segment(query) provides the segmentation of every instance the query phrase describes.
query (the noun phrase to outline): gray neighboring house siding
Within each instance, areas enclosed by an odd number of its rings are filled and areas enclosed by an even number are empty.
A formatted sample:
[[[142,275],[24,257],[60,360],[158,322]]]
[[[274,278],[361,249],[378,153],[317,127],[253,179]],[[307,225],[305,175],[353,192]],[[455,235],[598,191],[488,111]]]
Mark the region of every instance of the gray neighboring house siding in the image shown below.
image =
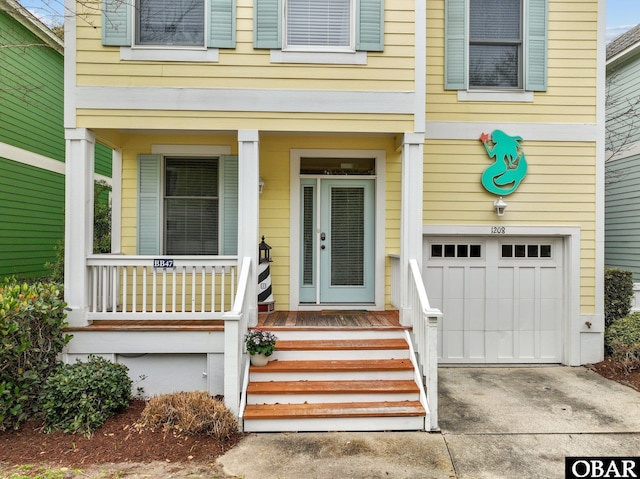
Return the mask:
[[[632,272],[636,283],[640,282],[640,36],[640,24],[629,31],[613,40],[607,47],[607,146],[605,170],[605,266],[621,268]],[[627,111],[633,107],[632,113]]]

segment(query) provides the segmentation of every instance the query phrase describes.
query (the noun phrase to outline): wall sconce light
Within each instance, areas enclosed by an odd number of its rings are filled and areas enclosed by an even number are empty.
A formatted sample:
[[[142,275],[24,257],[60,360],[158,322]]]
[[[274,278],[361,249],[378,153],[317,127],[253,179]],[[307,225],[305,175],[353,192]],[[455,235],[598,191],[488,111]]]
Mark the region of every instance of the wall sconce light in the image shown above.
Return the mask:
[[[498,199],[494,201],[493,206],[496,212],[497,216],[503,216],[507,205],[503,200],[501,196]]]
[[[260,176],[259,181],[259,194],[262,194],[263,192],[264,185],[265,183],[264,181]]]

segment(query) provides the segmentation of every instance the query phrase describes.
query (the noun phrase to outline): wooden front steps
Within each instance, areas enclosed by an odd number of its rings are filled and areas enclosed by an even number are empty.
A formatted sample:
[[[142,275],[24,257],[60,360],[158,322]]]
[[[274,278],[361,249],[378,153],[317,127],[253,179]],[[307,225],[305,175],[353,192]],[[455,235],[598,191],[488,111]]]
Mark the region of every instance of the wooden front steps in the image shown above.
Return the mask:
[[[409,347],[403,330],[376,329],[345,330],[337,334],[335,329],[306,331],[278,329],[275,333],[278,337],[277,349],[268,365],[249,368],[249,382],[246,394],[247,404],[243,414],[244,431],[250,432],[303,431],[424,430],[427,413],[420,399],[420,388],[415,381],[414,367],[409,356]]]

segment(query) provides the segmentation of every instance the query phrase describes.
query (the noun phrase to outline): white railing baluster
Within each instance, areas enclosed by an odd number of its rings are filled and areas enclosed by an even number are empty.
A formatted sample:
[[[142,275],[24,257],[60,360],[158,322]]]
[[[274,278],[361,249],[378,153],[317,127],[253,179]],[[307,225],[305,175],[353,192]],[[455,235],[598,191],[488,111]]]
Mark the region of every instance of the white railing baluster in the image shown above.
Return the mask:
[[[143,266],[142,270],[143,278],[143,284],[142,297],[143,301],[142,312],[145,313],[147,312],[147,268]]]
[[[211,311],[212,313],[216,311],[215,306],[215,301],[216,279],[216,267],[212,265],[211,276]]]
[[[201,289],[201,311],[206,311],[206,268],[203,264],[201,272],[201,282],[202,280]]]
[[[107,267],[103,267],[102,269],[101,267],[102,276],[102,282],[101,280],[102,286],[102,308],[101,308],[103,313],[106,312],[108,303],[107,296],[108,288]]]
[[[191,266],[191,287],[190,285],[191,293],[191,307],[190,312],[194,312],[195,310],[196,298],[196,268],[195,266]]]
[[[122,301],[121,299],[122,307],[122,311],[126,311],[127,309],[127,303],[128,281],[128,274],[127,267],[123,265],[122,270]]]
[[[221,271],[221,307],[220,311],[225,312],[225,300],[226,278],[226,268],[222,266]]]
[[[137,269],[138,269],[135,265],[132,269],[132,307],[131,312],[136,314],[137,310]],[[123,313],[127,310],[123,309]]]
[[[175,313],[176,311],[176,296],[177,282],[176,280],[177,276],[176,269],[174,266],[172,273],[172,306],[171,311]]]
[[[182,312],[184,313],[186,310],[186,285],[187,287],[186,278],[186,267],[182,267]]]
[[[166,269],[162,269],[162,303],[161,307],[163,313],[166,313],[166,296],[167,280]]]
[[[112,278],[112,288],[110,292],[110,295],[112,303],[112,311],[115,312],[117,311],[117,305],[118,293],[117,295],[118,287],[117,282],[119,271],[119,267],[110,267],[110,270]]]
[[[154,268],[152,271],[152,311],[150,312],[157,312],[157,269]]]
[[[90,310],[92,312],[97,312],[97,307],[98,289],[99,291],[98,284],[98,267],[93,267],[91,271],[91,294],[92,304]]]

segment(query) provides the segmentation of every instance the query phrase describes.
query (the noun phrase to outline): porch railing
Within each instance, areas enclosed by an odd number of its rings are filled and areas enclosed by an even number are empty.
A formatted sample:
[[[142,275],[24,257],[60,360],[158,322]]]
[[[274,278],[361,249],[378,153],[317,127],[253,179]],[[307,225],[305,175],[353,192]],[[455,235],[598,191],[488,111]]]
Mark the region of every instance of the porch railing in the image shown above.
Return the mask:
[[[442,317],[441,311],[430,306],[418,262],[414,259],[410,260],[407,282],[407,297],[403,305],[401,282],[402,277],[400,259],[398,255],[391,255],[391,303],[403,311],[403,322],[407,322],[412,328],[413,349],[417,358],[419,370],[426,386],[426,399],[430,413],[428,426],[430,430],[438,430],[438,412],[437,339],[437,330],[438,318]]]
[[[234,256],[175,256],[171,258],[161,258],[150,256],[110,255],[92,255],[87,258],[87,266],[89,270],[89,300],[88,319],[223,319],[223,314],[231,309],[236,297],[236,282],[238,259]]]
[[[248,369],[243,367],[244,335],[248,328],[248,321],[249,295],[246,294],[252,266],[251,258],[245,257],[242,261],[238,283],[237,294],[232,309],[224,314],[223,318],[225,322],[224,337],[224,400],[227,407],[238,417],[243,413],[240,403],[242,390],[245,383],[243,375],[248,375]]]
[[[438,430],[438,405],[437,330],[438,318],[442,317],[441,311],[430,306],[418,264],[416,260],[412,258],[409,262],[408,303],[411,314],[413,337],[415,342],[414,346],[416,350],[421,371],[425,379],[427,399],[430,410],[430,430]]]

